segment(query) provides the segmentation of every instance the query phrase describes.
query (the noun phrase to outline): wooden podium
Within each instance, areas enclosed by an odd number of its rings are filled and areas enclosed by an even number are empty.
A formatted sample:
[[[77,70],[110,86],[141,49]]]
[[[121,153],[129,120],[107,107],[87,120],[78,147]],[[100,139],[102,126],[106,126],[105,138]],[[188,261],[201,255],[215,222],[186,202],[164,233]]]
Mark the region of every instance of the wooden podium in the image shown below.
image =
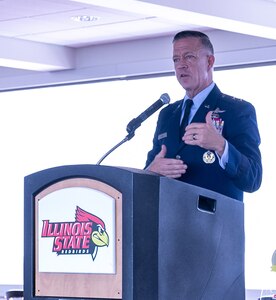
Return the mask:
[[[113,299],[136,300],[193,300],[236,299],[241,300],[245,299],[244,282],[244,238],[243,203],[207,190],[141,170],[97,165],[75,165],[57,167],[41,171],[25,177],[24,196],[24,299]]]

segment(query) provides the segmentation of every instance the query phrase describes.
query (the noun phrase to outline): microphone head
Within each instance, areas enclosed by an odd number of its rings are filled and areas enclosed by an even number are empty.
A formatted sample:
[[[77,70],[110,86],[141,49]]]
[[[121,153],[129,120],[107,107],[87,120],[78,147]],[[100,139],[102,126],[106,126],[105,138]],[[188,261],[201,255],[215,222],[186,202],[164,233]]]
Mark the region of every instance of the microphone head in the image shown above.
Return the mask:
[[[170,98],[168,94],[166,93],[162,94],[162,96],[161,94],[160,99],[163,103],[164,104],[168,104],[170,102]]]

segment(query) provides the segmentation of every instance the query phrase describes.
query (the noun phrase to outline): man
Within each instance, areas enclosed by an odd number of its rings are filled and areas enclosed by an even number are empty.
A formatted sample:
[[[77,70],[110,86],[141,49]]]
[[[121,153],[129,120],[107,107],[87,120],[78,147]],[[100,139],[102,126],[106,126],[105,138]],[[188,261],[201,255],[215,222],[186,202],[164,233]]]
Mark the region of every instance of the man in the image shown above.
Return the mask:
[[[248,102],[223,94],[213,81],[214,49],[207,35],[197,31],[183,31],[176,34],[173,40],[173,59],[176,77],[181,85],[186,91],[184,99],[169,105],[160,112],[153,141],[153,148],[148,154],[146,165],[146,169],[168,177],[173,178],[217,192],[238,200],[243,201],[243,192],[254,192],[260,187],[262,178],[262,169],[261,156],[259,148],[260,139],[254,107]],[[185,119],[184,112],[189,99],[193,100],[187,126],[179,134],[182,117]]]

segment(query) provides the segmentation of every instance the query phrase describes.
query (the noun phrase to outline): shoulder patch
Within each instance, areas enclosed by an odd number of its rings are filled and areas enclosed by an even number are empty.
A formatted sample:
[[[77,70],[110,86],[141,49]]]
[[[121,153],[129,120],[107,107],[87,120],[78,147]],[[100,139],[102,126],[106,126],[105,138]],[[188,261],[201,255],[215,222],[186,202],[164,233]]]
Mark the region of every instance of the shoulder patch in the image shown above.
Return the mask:
[[[241,101],[245,101],[244,100],[240,98],[232,97],[233,100]]]
[[[230,96],[222,93],[222,97],[229,97],[233,100],[240,101],[244,101],[244,99],[233,97],[235,96]]]

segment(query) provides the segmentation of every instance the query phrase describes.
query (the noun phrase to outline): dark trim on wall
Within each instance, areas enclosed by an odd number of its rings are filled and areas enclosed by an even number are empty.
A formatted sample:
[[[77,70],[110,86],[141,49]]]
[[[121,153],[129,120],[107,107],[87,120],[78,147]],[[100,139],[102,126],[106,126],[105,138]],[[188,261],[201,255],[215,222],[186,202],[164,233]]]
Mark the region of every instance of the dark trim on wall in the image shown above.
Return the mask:
[[[123,81],[143,79],[151,78],[155,78],[169,76],[174,76],[174,72],[172,70],[171,72],[167,72],[159,73],[137,75],[116,77],[103,79],[96,79],[81,81],[63,83],[49,84],[47,85],[33,86],[18,88],[14,88],[10,89],[0,90],[0,94],[2,92],[8,92],[22,90],[37,89],[41,88],[56,87],[71,85],[74,85],[89,84],[106,82],[117,81]],[[218,67],[214,67],[214,71],[222,71],[229,70],[246,68],[259,67],[276,65],[276,61],[269,61],[271,62],[260,63],[244,64],[240,65],[222,66]]]

